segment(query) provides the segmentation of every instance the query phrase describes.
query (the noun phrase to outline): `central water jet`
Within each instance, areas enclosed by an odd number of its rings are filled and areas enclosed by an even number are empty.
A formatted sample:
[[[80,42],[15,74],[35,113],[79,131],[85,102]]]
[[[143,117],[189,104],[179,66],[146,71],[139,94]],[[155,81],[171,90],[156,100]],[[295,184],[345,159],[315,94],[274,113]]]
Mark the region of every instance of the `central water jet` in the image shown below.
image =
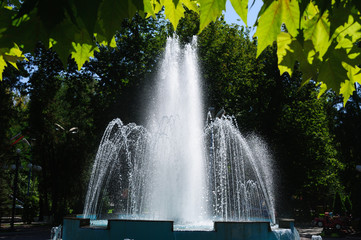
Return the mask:
[[[145,190],[149,196],[147,208],[157,215],[156,219],[164,219],[177,220],[177,222],[198,222],[204,220],[204,216],[208,216],[206,202],[206,169],[203,137],[204,115],[202,111],[203,107],[195,47],[196,39],[190,44],[186,45],[183,52],[177,38],[168,38],[166,49],[159,73],[154,102],[149,107],[149,118],[147,126],[152,137],[151,144],[153,149],[149,152],[149,161],[151,162],[152,176],[150,176],[148,188]]]

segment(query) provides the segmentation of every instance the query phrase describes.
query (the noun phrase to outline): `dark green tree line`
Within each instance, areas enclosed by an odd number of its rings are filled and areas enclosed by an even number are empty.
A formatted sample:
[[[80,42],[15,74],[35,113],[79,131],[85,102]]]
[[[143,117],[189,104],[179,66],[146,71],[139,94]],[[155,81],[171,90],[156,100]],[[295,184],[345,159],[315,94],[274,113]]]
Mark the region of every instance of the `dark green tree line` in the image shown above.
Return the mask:
[[[346,191],[350,193],[349,199],[350,198],[352,206],[352,213],[355,218],[361,217],[361,204],[360,206],[361,198],[361,173],[355,170],[356,165],[361,165],[361,154],[360,150],[361,138],[361,127],[359,123],[361,119],[361,90],[358,84],[355,86],[356,90],[351,97],[349,102],[343,108],[338,103],[339,111],[337,112],[336,119],[335,130],[337,139],[339,143],[338,148],[340,158],[345,164],[345,170],[341,176],[345,186]]]

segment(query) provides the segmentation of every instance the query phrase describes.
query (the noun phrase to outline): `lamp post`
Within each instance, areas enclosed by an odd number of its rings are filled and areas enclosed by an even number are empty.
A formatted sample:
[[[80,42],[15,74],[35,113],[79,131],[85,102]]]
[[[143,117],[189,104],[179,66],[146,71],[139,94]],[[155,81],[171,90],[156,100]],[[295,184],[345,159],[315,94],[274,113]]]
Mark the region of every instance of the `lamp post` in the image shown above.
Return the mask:
[[[12,211],[11,224],[10,222],[11,228],[11,230],[14,230],[14,225],[15,213],[16,201],[17,189],[18,175],[18,171],[20,163],[20,154],[21,150],[19,149],[17,149],[16,152],[17,153],[15,165],[15,173],[13,185],[13,196]]]
[[[32,171],[33,169],[37,171],[41,171],[41,166],[33,165],[32,162],[32,157],[30,157],[29,162],[27,165],[27,167],[29,171],[28,176],[28,182],[27,193],[28,197],[30,193],[30,183]],[[33,146],[36,139],[32,138],[31,140],[30,138],[30,142],[25,138],[23,138],[23,141],[30,147],[30,151],[32,155],[32,146]]]
[[[16,209],[16,205],[18,189],[19,169],[23,167],[21,166],[20,155],[21,151],[18,147],[18,149],[16,149],[16,155],[15,164],[10,165],[10,169],[14,170],[15,172],[13,183],[13,192],[12,211],[11,220],[10,224],[11,230],[14,230],[15,214]],[[31,164],[31,159],[27,166],[29,170],[28,183],[27,195],[29,195],[30,185],[31,172],[32,170],[33,169],[37,171],[41,171],[42,170],[41,166]],[[23,137],[21,140],[25,142],[30,148],[31,150],[31,144]]]
[[[70,128],[64,127],[58,123],[54,123],[55,129],[59,134],[58,138],[56,138],[53,145],[54,149],[55,155],[51,161],[50,170],[54,176],[59,175],[58,171],[62,168],[62,164],[66,164],[69,158],[65,158],[69,150],[69,145],[71,139],[72,141],[74,134],[75,136],[79,132],[79,128],[74,126]],[[61,212],[61,208],[63,208],[59,204],[62,199],[60,194],[62,193],[60,186],[63,184],[60,181],[59,177],[54,177],[56,178],[52,178],[52,206],[51,213],[52,221],[56,221],[60,220]],[[65,126],[70,126],[67,122]],[[63,162],[60,164],[58,163]]]
[[[31,185],[30,183],[32,171],[41,171],[42,169],[42,167],[38,165],[32,164],[30,161],[27,165],[27,167],[29,171],[28,176],[28,181],[27,194],[29,197],[30,193],[30,185]]]
[[[60,130],[68,132],[66,133],[71,133],[73,134],[78,133],[79,130],[78,127],[73,127],[66,131],[66,129],[64,127],[57,123],[53,124],[55,125],[57,131],[61,131]]]
[[[21,151],[18,147],[18,149],[16,149],[16,159],[15,164],[10,165],[10,169],[14,170],[15,174],[13,182],[13,194],[12,211],[11,220],[10,224],[11,230],[14,230],[15,215],[16,205],[16,201],[18,189],[19,168],[23,168],[22,167],[20,160],[20,155]],[[12,143],[11,142],[11,146],[13,146],[21,142],[23,142],[27,144],[30,148],[30,152],[32,152],[32,146],[22,133],[20,132],[12,138],[10,139]],[[33,169],[37,171],[41,171],[42,170],[41,166],[33,165],[30,157],[30,161],[27,167],[29,168],[28,183],[27,195],[29,195],[30,186],[31,170]]]

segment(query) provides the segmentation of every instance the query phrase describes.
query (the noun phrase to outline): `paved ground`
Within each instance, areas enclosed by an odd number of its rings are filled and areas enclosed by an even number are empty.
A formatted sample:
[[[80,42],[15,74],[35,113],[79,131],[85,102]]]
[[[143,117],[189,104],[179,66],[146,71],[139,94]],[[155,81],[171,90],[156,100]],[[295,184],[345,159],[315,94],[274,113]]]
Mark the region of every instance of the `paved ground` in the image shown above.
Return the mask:
[[[320,235],[322,231],[322,228],[314,227],[297,227],[297,229],[300,235],[301,239],[301,240],[310,239],[312,238],[312,235]]]
[[[301,239],[302,240],[312,239],[312,236],[322,236],[322,240],[343,240],[347,239],[352,240],[361,240],[361,234],[351,231],[347,232],[349,233],[337,234],[332,234],[325,236],[322,235],[322,228],[316,227],[302,226],[304,227],[296,227],[300,235]]]
[[[4,227],[0,229],[0,240],[46,240],[50,239],[50,237],[51,227],[43,224],[38,223],[36,224],[27,225],[19,224],[15,225],[15,231],[11,231],[9,230],[9,226],[5,225],[6,226],[1,226]]]

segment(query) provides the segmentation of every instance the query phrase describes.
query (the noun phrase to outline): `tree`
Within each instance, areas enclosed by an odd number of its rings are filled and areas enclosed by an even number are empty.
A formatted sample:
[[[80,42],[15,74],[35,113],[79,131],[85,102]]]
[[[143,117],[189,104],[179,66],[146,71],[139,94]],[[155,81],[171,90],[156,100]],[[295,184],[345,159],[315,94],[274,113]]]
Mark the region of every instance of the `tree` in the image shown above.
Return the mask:
[[[291,80],[288,74],[280,75],[277,66],[277,61],[275,57],[276,52],[274,47],[267,49],[260,57],[256,58],[257,48],[255,42],[251,41],[249,37],[249,30],[243,27],[227,25],[222,19],[213,23],[199,35],[199,50],[202,73],[207,89],[207,93],[208,103],[218,109],[225,108],[227,114],[235,116],[242,131],[247,132],[255,131],[263,135],[267,138],[272,139],[272,129],[276,124],[285,99],[287,83]]]
[[[210,103],[218,109],[224,107],[227,113],[235,116],[242,133],[247,134],[255,132],[265,138],[275,157],[275,171],[279,173],[278,188],[284,197],[278,199],[279,212],[292,214],[292,209],[296,208],[307,209],[314,209],[318,205],[331,206],[335,192],[345,193],[341,178],[344,168],[344,164],[340,159],[337,151],[333,125],[336,114],[333,105],[333,98],[328,94],[318,99],[319,89],[315,82],[308,83],[300,89],[302,82],[301,73],[296,69],[292,77],[287,72],[281,75],[277,66],[277,48],[269,47],[257,58],[257,47],[250,39],[245,29],[227,25],[224,21],[220,20],[213,23],[199,35],[199,56],[204,81],[207,88],[207,96]],[[289,209],[283,207],[289,204]]]
[[[336,137],[339,143],[338,150],[340,153],[340,158],[345,165],[345,170],[341,176],[347,193],[352,203],[352,214],[355,218],[360,217],[361,213],[360,205],[361,199],[361,189],[360,180],[361,175],[355,170],[355,166],[361,164],[361,154],[359,146],[361,143],[361,128],[359,123],[361,119],[360,100],[360,87],[357,83],[356,89],[346,106],[342,107],[338,103],[339,110],[335,122],[335,127]]]
[[[29,119],[29,126],[32,137],[36,139],[36,144],[33,148],[33,163],[42,166],[42,170],[39,177],[40,178],[39,187],[40,202],[39,200],[40,220],[45,216],[50,216],[52,195],[54,195],[54,191],[58,191],[59,188],[53,184],[53,179],[57,179],[56,165],[54,164],[55,158],[53,134],[55,130],[55,124],[58,120],[55,115],[50,109],[51,104],[53,104],[57,92],[61,86],[61,80],[58,76],[58,73],[62,71],[63,68],[55,53],[50,50],[47,50],[39,44],[33,57],[29,59],[29,65],[31,74],[29,80],[31,87],[29,92],[30,96]]]
[[[56,53],[50,50],[46,50],[40,43],[37,48],[36,55],[29,58],[30,77],[29,81],[31,85],[30,94],[29,122],[30,122],[29,130],[36,140],[36,144],[33,148],[33,163],[42,166],[39,188],[40,217],[53,216],[55,222],[59,223],[64,215],[68,214],[72,211],[81,212],[82,206],[82,199],[86,189],[87,171],[96,148],[94,132],[94,124],[92,103],[95,87],[95,80],[91,74],[78,72],[75,63],[70,63],[67,69],[63,71],[63,67]]]
[[[64,215],[69,215],[72,211],[81,213],[84,196],[87,190],[88,170],[96,150],[96,140],[94,120],[94,112],[92,98],[95,93],[95,79],[89,74],[79,74],[70,70],[64,76],[60,77],[61,85],[54,98],[46,110],[54,114],[53,124],[49,130],[51,134],[50,138],[53,155],[50,162],[48,178],[51,184],[48,191],[51,191],[51,199],[52,207],[51,212],[54,216],[55,222],[61,222]]]
[[[153,80],[152,71],[156,66],[158,60],[162,53],[166,39],[169,33],[165,22],[160,22],[153,19],[145,20],[140,15],[136,15],[131,19],[125,19],[122,23],[121,28],[116,35],[116,48],[104,46],[100,47],[100,51],[96,53],[94,59],[84,66],[84,73],[89,72],[93,74],[97,81],[94,87],[96,93],[93,99],[95,109],[95,120],[97,126],[101,126],[99,134],[102,133],[108,123],[113,119],[118,117],[127,122],[140,122],[144,114],[143,109],[138,107],[143,99],[140,95],[147,95],[146,90],[151,89]]]
[[[259,79],[261,79],[263,64],[261,60],[256,58],[256,45],[249,40],[249,35],[248,30],[242,27],[227,25],[222,19],[210,24],[209,27],[202,32],[199,37],[199,51],[202,73],[207,89],[208,104],[219,109],[224,108],[228,114],[234,114],[238,121],[241,128],[247,128],[247,130],[255,129],[254,121],[256,116],[253,114],[256,110],[255,108],[261,96],[257,94],[257,90],[260,85]]]
[[[335,147],[334,138],[328,126],[327,112],[325,110],[327,103],[324,99],[317,101],[315,99],[317,93],[314,89],[316,86],[312,85],[304,89],[302,93],[296,95],[289,103],[284,105],[282,116],[279,120],[277,131],[278,135],[277,138],[279,149],[284,147],[289,148],[280,155],[282,170],[287,179],[292,179],[292,181],[285,184],[293,190],[288,193],[292,193],[296,196],[302,196],[305,203],[314,206],[318,203],[328,204],[334,193],[344,190],[339,177],[344,166],[337,158],[337,152]]]
[[[13,181],[13,175],[9,169],[9,165],[14,164],[15,152],[15,148],[22,148],[21,143],[13,147],[10,144],[10,139],[16,134],[26,129],[26,123],[27,115],[26,110],[28,102],[26,96],[26,84],[24,84],[20,81],[20,77],[26,77],[27,75],[23,64],[19,64],[19,71],[11,67],[5,70],[3,76],[3,80],[0,84],[0,161],[0,216],[9,216],[11,211],[11,200]],[[20,189],[20,195],[22,190]]]

